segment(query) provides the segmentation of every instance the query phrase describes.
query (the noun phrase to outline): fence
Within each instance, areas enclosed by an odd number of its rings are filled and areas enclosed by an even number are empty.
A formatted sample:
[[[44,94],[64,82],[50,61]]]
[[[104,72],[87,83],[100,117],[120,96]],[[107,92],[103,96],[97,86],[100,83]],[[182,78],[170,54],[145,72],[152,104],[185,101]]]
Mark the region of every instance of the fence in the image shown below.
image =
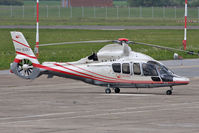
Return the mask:
[[[103,7],[105,8],[99,7],[79,7],[63,8],[60,6],[51,6],[45,5],[47,6],[40,6],[40,17],[43,18],[108,18],[139,18],[174,18],[172,19],[184,18],[184,8],[168,7]],[[36,6],[0,6],[0,18],[31,18],[36,17]],[[189,8],[188,17],[192,19],[199,19],[199,7],[197,8]]]

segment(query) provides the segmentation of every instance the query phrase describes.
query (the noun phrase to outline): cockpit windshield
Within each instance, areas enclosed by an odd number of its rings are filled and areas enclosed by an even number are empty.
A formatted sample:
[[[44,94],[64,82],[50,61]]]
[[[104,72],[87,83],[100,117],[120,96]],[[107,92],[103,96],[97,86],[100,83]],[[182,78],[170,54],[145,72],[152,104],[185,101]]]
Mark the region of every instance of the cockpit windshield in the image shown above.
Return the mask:
[[[168,75],[172,76],[174,74],[172,73],[164,66],[157,66],[157,70],[159,71],[160,75]]]
[[[153,61],[150,61],[146,63],[149,64],[150,64],[155,66],[157,70],[161,77],[165,75],[169,76],[173,76],[174,73],[163,65],[157,62]]]
[[[156,70],[157,70],[158,74],[162,80],[162,81],[167,82],[172,82],[173,81],[174,73],[167,68],[163,65],[157,62],[153,61],[149,61],[148,63],[147,61],[147,64],[151,64],[151,65],[155,66]]]

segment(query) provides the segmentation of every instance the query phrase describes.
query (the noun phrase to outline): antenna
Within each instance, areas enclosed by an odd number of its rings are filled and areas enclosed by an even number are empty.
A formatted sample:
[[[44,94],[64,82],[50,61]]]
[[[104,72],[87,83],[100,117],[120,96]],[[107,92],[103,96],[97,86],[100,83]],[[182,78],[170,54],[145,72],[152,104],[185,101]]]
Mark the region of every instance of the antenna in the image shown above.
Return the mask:
[[[185,21],[184,34],[184,38],[183,42],[184,50],[186,50],[186,46],[187,32],[187,0],[185,0]]]
[[[39,0],[37,0],[37,17],[36,30],[36,43],[35,50],[36,56],[38,59],[39,53]]]

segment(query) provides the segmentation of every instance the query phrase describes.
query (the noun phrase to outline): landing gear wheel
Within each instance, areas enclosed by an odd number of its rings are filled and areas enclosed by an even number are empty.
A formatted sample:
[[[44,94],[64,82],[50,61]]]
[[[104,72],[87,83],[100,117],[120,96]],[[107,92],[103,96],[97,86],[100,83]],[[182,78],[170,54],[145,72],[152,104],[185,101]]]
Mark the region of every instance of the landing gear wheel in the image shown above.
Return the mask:
[[[109,88],[105,89],[105,93],[108,94],[112,93],[111,92],[111,90],[112,89]]]
[[[114,89],[115,93],[120,93],[120,89],[118,88],[116,88]]]
[[[166,93],[168,95],[172,95],[172,90],[167,90]]]

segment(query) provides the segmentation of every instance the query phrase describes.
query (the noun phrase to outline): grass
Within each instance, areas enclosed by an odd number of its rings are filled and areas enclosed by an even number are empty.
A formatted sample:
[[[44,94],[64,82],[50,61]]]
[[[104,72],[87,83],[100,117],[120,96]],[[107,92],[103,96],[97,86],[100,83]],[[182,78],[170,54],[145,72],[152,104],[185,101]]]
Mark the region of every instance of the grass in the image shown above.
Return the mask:
[[[183,34],[183,30],[127,30],[121,31],[87,30],[54,30],[40,29],[40,44],[71,41],[94,40],[114,40],[121,37],[129,38],[131,40],[139,42],[143,42],[155,44],[172,47],[177,48],[181,48],[182,44]],[[97,43],[92,44],[76,44],[66,45],[52,46],[40,47],[40,55],[39,62],[48,61],[54,61],[63,62],[79,60],[83,57],[87,56],[93,52],[96,52],[106,44],[103,43]],[[13,60],[15,56],[15,51],[12,43],[11,38],[9,33],[10,29],[0,29],[0,40],[1,38],[0,47],[0,69],[8,69],[10,64]],[[133,50],[147,54],[158,60],[172,59],[173,55],[173,52],[171,52],[154,48],[150,48],[146,46],[140,46],[134,45],[136,46],[131,46]],[[189,30],[188,33],[188,42],[187,42],[189,50],[199,51],[199,46],[198,44],[199,40],[198,36],[199,30]],[[19,29],[24,35],[33,49],[35,42],[35,29]],[[197,56],[186,55],[182,53],[178,53],[185,58],[196,58]],[[14,30],[19,30],[18,28]]]
[[[48,18],[40,18],[40,25],[81,25],[90,25],[109,26],[184,26],[184,23],[182,22],[178,22],[177,20],[173,19],[151,19],[137,18],[127,19],[129,18],[117,19],[96,18],[98,19],[92,18],[75,18],[71,19],[61,18],[54,19]],[[28,18],[23,19],[15,18],[0,18],[0,25],[35,25],[35,18],[31,18],[27,19]],[[199,23],[188,23],[188,26],[195,26],[199,25]],[[178,20],[183,20],[181,19],[180,19]]]

